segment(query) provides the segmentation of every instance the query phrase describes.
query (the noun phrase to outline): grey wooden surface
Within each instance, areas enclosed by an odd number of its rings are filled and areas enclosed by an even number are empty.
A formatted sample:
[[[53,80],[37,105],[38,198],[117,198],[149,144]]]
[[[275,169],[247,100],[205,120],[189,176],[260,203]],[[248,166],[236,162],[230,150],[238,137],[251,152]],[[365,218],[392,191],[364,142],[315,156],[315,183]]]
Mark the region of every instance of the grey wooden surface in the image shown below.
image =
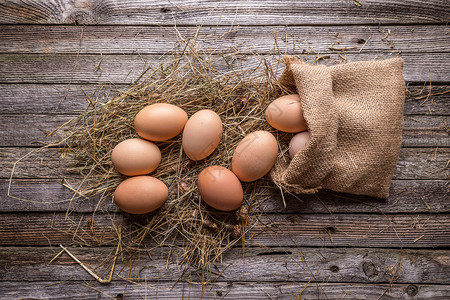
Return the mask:
[[[0,0],[0,164],[0,299],[177,299],[181,298],[274,299],[450,299],[450,226],[449,177],[450,142],[449,134],[450,96],[450,56],[450,3],[444,0],[386,1],[365,0],[291,1],[170,1],[80,0],[74,1]],[[240,244],[227,252],[222,262],[214,265],[217,274],[214,284],[206,287],[200,285],[200,275],[194,271],[177,282],[181,274],[176,255],[167,263],[164,258],[170,249],[155,249],[134,257],[120,257],[111,285],[101,285],[65,254],[49,264],[59,250],[58,244],[100,244],[104,246],[74,248],[73,253],[105,275],[111,262],[104,259],[114,251],[114,234],[110,222],[127,222],[113,204],[106,203],[92,224],[90,220],[98,199],[78,200],[72,204],[73,211],[68,218],[65,213],[71,193],[60,185],[59,155],[57,149],[45,149],[17,165],[11,190],[13,196],[28,199],[27,203],[6,196],[11,168],[18,158],[50,141],[45,134],[74,116],[87,105],[83,93],[92,94],[101,87],[106,91],[123,90],[147,65],[161,60],[161,55],[170,52],[176,37],[174,24],[184,36],[192,36],[201,24],[199,33],[203,47],[219,52],[234,44],[244,55],[238,59],[244,66],[255,67],[254,53],[271,57],[275,50],[273,39],[277,38],[282,51],[300,55],[310,63],[319,55],[326,56],[325,65],[342,61],[339,49],[348,48],[342,54],[348,61],[387,58],[399,55],[405,59],[405,77],[409,91],[406,98],[402,148],[392,184],[390,198],[383,200],[324,192],[317,196],[287,196],[285,208],[276,190],[264,206],[265,213],[259,218],[255,232],[265,229],[246,243],[245,254]],[[61,102],[71,83],[67,99]]]

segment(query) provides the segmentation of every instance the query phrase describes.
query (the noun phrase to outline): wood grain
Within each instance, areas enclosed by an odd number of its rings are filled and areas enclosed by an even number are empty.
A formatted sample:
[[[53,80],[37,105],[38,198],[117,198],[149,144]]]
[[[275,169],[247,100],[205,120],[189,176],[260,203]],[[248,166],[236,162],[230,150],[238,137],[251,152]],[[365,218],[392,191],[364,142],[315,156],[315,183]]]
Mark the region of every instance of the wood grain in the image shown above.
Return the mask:
[[[262,27],[246,26],[238,26],[234,27],[226,26],[203,27],[199,29],[195,26],[177,28],[178,32],[171,27],[128,26],[62,26],[22,25],[2,26],[0,33],[0,53],[65,54],[134,54],[162,54],[172,51],[175,44],[180,38],[191,39],[195,37],[199,48],[213,50],[217,53],[235,52],[246,53],[271,54],[275,52],[290,53],[314,52],[323,54],[340,52],[340,49],[347,49],[343,53],[356,53],[387,52],[396,51],[421,53],[428,52],[449,52],[450,37],[447,33],[448,29],[445,25],[415,26],[380,26],[374,26],[266,26]]]
[[[393,180],[390,190],[390,196],[387,200],[325,191],[320,192],[317,196],[311,195],[295,195],[285,194],[286,208],[283,203],[278,189],[271,190],[271,197],[263,203],[261,209],[266,213],[295,213],[299,214],[320,213],[405,213],[450,213],[450,206],[448,202],[450,190],[446,180]],[[60,180],[52,179],[16,179],[12,181],[11,190],[11,195],[25,200],[20,200],[6,196],[9,184],[9,179],[0,179],[0,212],[66,212],[72,199],[72,192],[61,185]],[[70,210],[76,212],[93,212],[97,206],[99,199],[94,197],[89,199],[75,198],[70,204]],[[99,208],[104,211],[116,212],[117,208],[110,199],[106,199]]]
[[[59,158],[61,157],[60,150],[52,148],[48,149],[17,147],[0,147],[0,178],[10,178],[13,164],[26,155],[28,155],[16,164],[14,178],[60,178],[63,174],[63,161]],[[393,179],[426,179],[430,180],[435,179],[448,179],[448,158],[450,154],[450,148],[402,148],[394,175]]]
[[[115,90],[125,90],[126,86],[117,86],[89,84],[80,85],[74,84],[70,86],[66,84],[0,84],[0,95],[2,111],[3,114],[24,114],[71,115],[78,114],[86,108],[88,104],[85,94],[92,99],[100,100],[105,97],[113,97]],[[100,95],[98,99],[96,95]],[[448,101],[450,102],[450,96]],[[441,101],[435,102],[440,103]]]
[[[399,158],[394,175],[393,179],[449,179],[448,160],[450,152],[450,148],[436,148],[434,150],[423,148],[418,149],[412,148],[401,148]]]
[[[433,117],[413,116],[404,116],[402,139],[402,147],[450,147],[450,138],[446,129],[447,125],[447,118],[443,116]]]
[[[0,175],[0,178],[9,178],[14,164],[16,164],[14,175],[15,178],[62,178],[64,171],[62,170],[63,164],[60,158],[60,150],[54,149],[27,148],[19,147],[17,148],[0,148],[0,160],[2,164]]]
[[[273,2],[268,0],[260,1],[253,0],[240,2],[226,0],[218,2],[193,0],[187,1],[174,0],[169,2],[160,0],[151,1],[137,0],[133,1],[119,0],[88,0],[57,2],[50,2],[43,0],[4,0],[0,6],[0,23],[7,24],[71,24],[82,25],[118,24],[173,25],[229,25],[233,24],[258,25],[262,26],[275,24],[280,25],[327,24],[372,24],[399,23],[403,24],[412,23],[417,24],[444,23],[448,21],[449,7],[445,0],[415,1],[406,2],[398,0],[393,1],[365,0],[360,7],[352,1],[329,0],[325,3],[306,1],[281,1]]]
[[[335,248],[315,248],[301,247],[295,248],[283,247],[270,248],[248,247],[243,258],[241,249],[237,246],[226,253],[222,262],[214,262],[213,269],[222,276],[213,275],[214,280],[219,282],[239,276],[241,282],[285,282],[308,281],[317,270],[312,282],[387,283],[392,279],[392,272],[398,271],[392,283],[431,284],[449,284],[450,278],[448,278],[450,254],[449,250],[412,250],[353,248],[349,249]],[[1,247],[0,252],[0,264],[7,266],[0,275],[0,281],[41,281],[92,280],[91,276],[65,253],[49,264],[59,251],[60,247]],[[179,249],[172,249],[173,256],[169,257],[169,248],[131,253],[125,251],[115,267],[114,281],[119,281],[123,275],[136,282],[151,281],[176,281],[180,275]],[[84,263],[96,269],[99,274],[108,274],[115,249],[108,247],[102,248],[69,248],[69,251]],[[191,267],[184,277],[198,282],[202,273]],[[137,265],[129,265],[130,255],[132,255]],[[168,264],[161,264],[164,260]]]
[[[46,83],[51,84],[66,83],[129,83],[135,81],[149,65],[154,68],[159,67],[164,62],[161,56],[153,55],[82,55],[78,56],[57,54],[50,55],[40,54],[0,54],[0,70],[4,70],[0,75],[0,83]],[[450,53],[405,53],[400,56],[405,59],[404,70],[405,81],[420,82],[431,81],[435,83],[448,83],[450,76],[450,69],[446,67],[450,57]],[[229,70],[229,65],[233,68],[243,68],[251,70],[261,68],[259,59],[254,56],[245,55],[238,57],[228,54],[226,63],[223,58],[218,57],[218,69]],[[391,58],[396,56],[390,53],[376,53],[346,54],[345,56],[349,62],[356,61]],[[331,54],[322,62],[327,65],[343,62],[338,54]],[[303,55],[302,58],[307,62],[311,63],[316,59],[315,55]],[[272,62],[276,67],[276,61],[270,56],[265,56],[269,63]],[[279,71],[283,70],[280,62]]]
[[[450,18],[450,3],[445,0],[364,0],[292,1],[248,0],[244,1],[174,0],[79,0],[57,1],[35,0],[3,0],[0,4],[0,180],[0,299],[179,299],[183,298],[272,299],[448,299],[450,294],[450,245],[449,166],[450,148],[448,130],[450,110],[450,60],[448,22]],[[43,136],[85,108],[87,103],[83,91],[90,97],[108,98],[134,80],[150,65],[157,67],[163,62],[161,55],[170,52],[178,38],[174,29],[175,25],[183,38],[192,38],[198,30],[198,42],[207,53],[224,54],[233,67],[257,68],[258,63],[253,54],[262,55],[271,62],[273,53],[294,53],[311,63],[319,54],[326,58],[318,63],[332,64],[341,63],[340,53],[350,61],[390,58],[399,55],[405,59],[404,77],[408,82],[402,148],[392,184],[390,198],[383,200],[324,191],[315,196],[285,194],[286,208],[277,189],[261,208],[264,212],[251,231],[252,239],[247,239],[245,255],[239,245],[225,253],[224,261],[213,263],[212,285],[201,286],[201,273],[192,269],[180,278],[179,249],[173,248],[174,256],[165,264],[168,247],[135,253],[131,265],[127,249],[119,259],[112,284],[100,285],[66,254],[49,263],[59,251],[58,243],[66,244],[84,262],[106,275],[117,242],[113,224],[122,224],[126,229],[135,228],[137,218],[122,214],[109,199],[97,209],[97,199],[74,200],[69,215],[65,215],[71,193],[61,185],[62,165],[58,149],[36,150],[42,142],[50,142]],[[16,165],[11,194],[29,201],[7,197],[9,177],[13,163],[31,151],[38,151]],[[238,57],[230,54],[230,46],[245,54]],[[124,250],[131,236],[123,235]],[[155,244],[149,237],[146,241],[147,247]],[[445,94],[426,97],[435,93]]]
[[[405,101],[405,114],[419,114],[442,115],[450,115],[450,86],[413,86],[409,85],[407,88],[408,92]],[[440,94],[442,95],[428,96],[433,94]]]
[[[24,147],[41,146],[47,144],[56,142],[64,137],[64,132],[59,132],[50,136],[48,135],[59,127],[73,119],[76,116],[58,115],[54,114],[50,115],[29,114],[21,115],[0,115],[0,125],[3,129],[3,137],[0,141],[0,147]],[[447,118],[443,116],[427,116],[414,115],[410,116],[405,116],[402,140],[402,147],[450,147],[450,137],[445,129],[446,127]]]
[[[246,240],[247,245],[265,246],[340,247],[357,247],[414,248],[450,248],[450,218],[448,214],[405,214],[391,215],[369,214],[293,214],[291,215],[263,215],[258,219]],[[72,213],[66,218],[66,213],[1,213],[0,218],[0,246],[43,246],[73,243],[88,246],[112,245],[117,236],[112,224],[121,224],[126,228],[136,220],[135,216],[130,218],[121,214],[98,214],[94,217],[90,214],[80,214]],[[148,245],[152,245],[152,240],[147,238]],[[123,236],[123,240],[127,240],[128,236]]]
[[[341,283],[291,282],[268,282],[264,283],[250,282],[219,282],[205,286],[195,282],[179,282],[175,284],[168,282],[150,282],[137,284],[122,282],[114,282],[106,286],[94,282],[74,281],[65,282],[38,281],[24,284],[16,282],[0,282],[0,288],[4,300],[16,299],[20,296],[24,299],[47,299],[58,300],[75,299],[86,300],[97,299],[101,300],[120,299],[217,299],[252,299],[256,300],[267,299],[291,299],[301,295],[302,299],[317,299],[318,295],[326,299],[359,299],[363,300],[370,299],[426,299],[447,300],[450,289],[450,285],[414,284],[356,284]]]
[[[70,88],[67,84],[0,84],[0,96],[2,109],[1,114],[33,114],[40,115],[44,114],[51,115],[72,115],[77,114],[86,108],[88,103],[83,92],[84,91],[88,97],[102,101],[102,99],[109,99],[127,88],[127,85],[121,85],[71,84]],[[443,93],[450,90],[450,85],[432,85],[431,88],[428,84],[424,85],[409,85],[407,95],[405,101],[405,108],[404,113],[410,115],[450,115],[450,93]],[[428,97],[427,94],[441,94]],[[417,97],[423,97],[416,100]]]

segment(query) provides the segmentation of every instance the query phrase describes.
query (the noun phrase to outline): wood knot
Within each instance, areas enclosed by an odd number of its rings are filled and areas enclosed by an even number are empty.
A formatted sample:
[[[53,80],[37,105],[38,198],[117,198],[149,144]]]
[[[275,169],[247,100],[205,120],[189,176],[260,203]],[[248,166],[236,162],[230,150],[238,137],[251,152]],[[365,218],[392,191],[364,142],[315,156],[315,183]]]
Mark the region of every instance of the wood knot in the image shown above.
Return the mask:
[[[336,231],[336,230],[333,226],[329,226],[325,228],[325,231],[329,233],[335,233]]]
[[[339,267],[337,266],[331,266],[330,269],[331,272],[336,273],[339,271]]]
[[[160,9],[161,14],[162,13],[166,13],[171,12],[171,9],[166,7],[164,7]]]
[[[370,278],[374,277],[378,275],[378,272],[375,266],[372,262],[364,262],[362,266],[363,267],[363,271],[366,276]]]
[[[407,294],[410,296],[416,296],[418,293],[418,287],[415,285],[411,284],[410,286],[409,284],[406,290]]]

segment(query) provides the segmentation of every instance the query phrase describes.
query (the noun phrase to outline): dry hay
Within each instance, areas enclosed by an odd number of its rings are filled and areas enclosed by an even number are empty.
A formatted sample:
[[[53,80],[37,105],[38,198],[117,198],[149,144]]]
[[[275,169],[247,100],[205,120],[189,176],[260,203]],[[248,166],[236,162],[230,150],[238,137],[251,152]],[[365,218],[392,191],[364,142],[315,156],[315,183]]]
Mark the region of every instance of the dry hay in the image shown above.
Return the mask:
[[[274,55],[271,62],[256,54],[244,55],[234,49],[218,52],[201,49],[195,38],[187,40],[181,37],[171,52],[164,55],[158,65],[149,67],[140,77],[139,81],[129,86],[126,91],[106,100],[98,93],[96,99],[87,98],[89,106],[81,115],[59,129],[65,133],[63,155],[69,163],[67,170],[72,174],[81,175],[81,179],[72,188],[76,196],[89,197],[99,197],[99,209],[105,199],[109,199],[116,186],[126,178],[114,170],[110,158],[112,150],[120,141],[137,136],[133,127],[133,120],[138,111],[147,105],[160,102],[176,104],[190,115],[201,109],[211,109],[218,113],[224,125],[223,137],[217,149],[206,159],[196,162],[190,160],[182,151],[180,135],[166,142],[157,142],[162,154],[161,164],[151,175],[163,181],[169,187],[169,201],[156,212],[143,216],[128,216],[129,226],[124,228],[122,236],[123,249],[147,251],[146,241],[150,240],[154,242],[152,247],[182,248],[180,262],[185,268],[194,267],[210,273],[210,263],[221,260],[223,252],[240,242],[243,246],[261,210],[257,208],[273,193],[273,187],[267,178],[253,183],[244,184],[244,205],[235,212],[221,212],[208,207],[198,195],[196,181],[198,174],[206,167],[212,165],[230,166],[234,149],[242,138],[249,133],[258,130],[271,130],[280,139],[289,138],[289,134],[281,136],[267,124],[264,118],[265,109],[270,102],[285,92],[276,79],[278,63],[279,55]],[[248,59],[253,60],[249,68]]]

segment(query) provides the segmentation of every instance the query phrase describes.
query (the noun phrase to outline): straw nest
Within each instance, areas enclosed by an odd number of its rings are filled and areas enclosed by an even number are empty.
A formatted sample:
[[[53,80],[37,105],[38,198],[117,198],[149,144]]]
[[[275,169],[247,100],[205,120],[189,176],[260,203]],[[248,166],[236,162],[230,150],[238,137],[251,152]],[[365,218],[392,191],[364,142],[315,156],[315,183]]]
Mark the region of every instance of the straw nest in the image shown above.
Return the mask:
[[[268,103],[285,92],[276,78],[278,55],[271,57],[269,63],[263,56],[244,54],[232,49],[221,49],[220,53],[210,49],[203,50],[195,38],[187,40],[181,37],[172,51],[162,56],[159,63],[150,67],[142,74],[137,82],[129,86],[127,90],[107,99],[98,94],[97,99],[87,98],[89,105],[83,113],[59,130],[65,132],[64,139],[66,146],[63,150],[68,162],[67,169],[73,174],[83,175],[74,190],[77,195],[89,197],[99,197],[99,207],[110,197],[116,186],[126,178],[114,170],[110,158],[112,150],[120,141],[137,136],[133,127],[134,116],[145,106],[154,103],[172,103],[182,108],[190,115],[201,109],[212,109],[220,115],[224,126],[223,137],[217,149],[206,159],[196,162],[190,160],[182,151],[180,135],[166,142],[158,142],[162,155],[161,165],[151,175],[163,181],[169,187],[169,199],[165,205],[153,213],[141,217],[127,216],[132,225],[123,235],[129,239],[122,239],[123,248],[140,250],[149,239],[154,242],[153,247],[178,247],[182,249],[181,264],[185,266],[209,270],[211,262],[220,260],[225,250],[240,242],[243,246],[261,210],[257,208],[273,193],[273,186],[267,178],[244,185],[244,205],[235,212],[220,212],[209,207],[199,198],[196,182],[198,174],[206,167],[212,165],[230,166],[234,148],[245,135],[256,130],[269,130],[276,134],[263,118]]]

